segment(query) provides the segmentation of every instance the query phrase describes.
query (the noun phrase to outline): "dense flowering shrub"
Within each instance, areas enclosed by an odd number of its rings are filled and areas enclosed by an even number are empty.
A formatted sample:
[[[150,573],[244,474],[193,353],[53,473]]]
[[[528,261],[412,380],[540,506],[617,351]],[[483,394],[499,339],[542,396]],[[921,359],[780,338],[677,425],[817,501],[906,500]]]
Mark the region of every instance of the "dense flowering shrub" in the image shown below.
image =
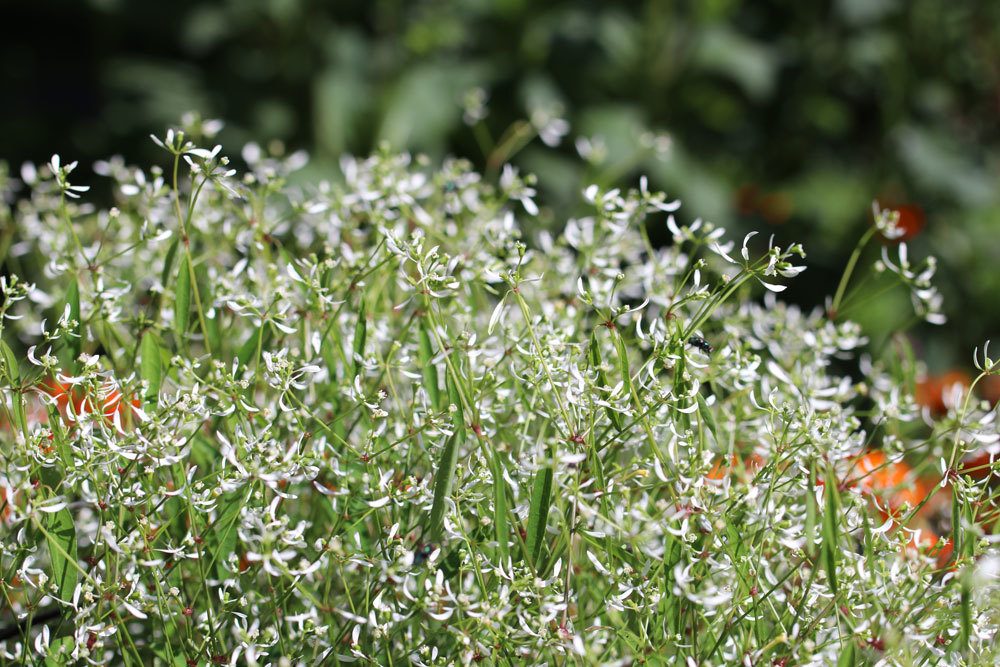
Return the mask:
[[[115,208],[95,208],[73,164],[26,165],[4,184],[3,417],[0,511],[0,658],[7,664],[489,664],[956,664],[994,659],[999,615],[995,453],[1000,437],[991,403],[976,397],[976,384],[996,369],[985,349],[975,355],[979,376],[930,388],[904,342],[873,356],[859,327],[842,318],[857,254],[829,306],[805,313],[774,296],[803,269],[801,246],[779,247],[752,235],[736,243],[707,221],[680,227],[670,215],[680,204],[648,189],[583,191],[583,212],[555,235],[539,222],[533,181],[508,168],[489,183],[458,159],[434,168],[421,158],[385,154],[343,161],[343,184],[289,185],[286,178],[306,157],[271,157],[252,144],[241,153],[250,170],[239,175],[217,148],[204,150],[173,129],[160,139],[165,164],[141,170],[115,158],[94,166],[112,185]],[[878,269],[893,272],[911,290],[918,315],[941,321],[931,261],[915,265],[902,245],[888,245]],[[898,242],[897,214],[876,210],[874,230]],[[645,225],[667,225],[674,239],[667,248],[650,245]]]

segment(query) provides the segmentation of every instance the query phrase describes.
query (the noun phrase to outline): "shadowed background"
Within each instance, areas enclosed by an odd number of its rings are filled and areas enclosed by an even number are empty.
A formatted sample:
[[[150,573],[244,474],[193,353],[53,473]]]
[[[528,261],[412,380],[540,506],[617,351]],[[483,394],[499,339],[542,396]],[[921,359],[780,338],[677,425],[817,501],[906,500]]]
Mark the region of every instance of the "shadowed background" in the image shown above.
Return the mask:
[[[871,220],[871,200],[905,208],[910,224],[921,228],[910,255],[936,254],[949,325],[910,329],[918,352],[934,370],[968,365],[972,347],[1000,332],[1000,35],[1000,3],[933,0],[841,0],[803,3],[741,2],[457,0],[446,1],[188,0],[165,3],[45,0],[6,6],[0,46],[0,157],[16,167],[24,160],[44,162],[53,151],[88,164],[117,152],[133,163],[163,159],[147,136],[177,122],[187,110],[227,121],[218,141],[232,148],[252,139],[275,151],[306,148],[314,158],[302,178],[336,178],[338,154],[370,152],[383,142],[393,148],[467,157],[486,170],[504,158],[539,176],[541,201],[557,218],[575,210],[583,183],[636,183],[639,174],[649,174],[651,185],[685,201],[680,218],[705,217],[738,233],[752,228],[775,234],[779,242],[803,241],[810,269],[785,294],[806,305],[818,305],[834,290],[850,250]],[[867,326],[876,341],[911,317],[902,289],[865,300],[848,314]],[[85,168],[79,182],[98,181]]]

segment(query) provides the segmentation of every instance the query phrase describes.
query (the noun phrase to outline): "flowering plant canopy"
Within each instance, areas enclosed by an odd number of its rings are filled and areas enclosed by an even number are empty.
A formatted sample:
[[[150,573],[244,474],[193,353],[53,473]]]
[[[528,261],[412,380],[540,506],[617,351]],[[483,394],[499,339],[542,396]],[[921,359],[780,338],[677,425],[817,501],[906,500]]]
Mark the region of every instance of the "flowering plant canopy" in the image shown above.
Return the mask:
[[[93,166],[99,180],[58,156],[2,181],[6,274],[2,278],[2,434],[0,444],[0,659],[7,664],[315,665],[574,664],[982,664],[996,659],[1000,595],[995,463],[1000,441],[994,406],[976,394],[976,383],[998,370],[984,347],[966,381],[942,385],[918,403],[924,368],[903,343],[879,355],[845,313],[865,293],[848,289],[855,256],[834,299],[812,311],[783,303],[777,295],[805,270],[803,247],[752,234],[736,240],[708,221],[680,222],[680,204],[640,182],[631,188],[586,187],[575,218],[544,208],[533,179],[508,166],[489,180],[465,162],[386,153],[342,160],[342,181],[304,183],[288,178],[306,163],[305,154],[273,155],[253,144],[242,149],[243,172],[235,168],[204,125],[155,137],[163,162],[138,168],[116,157]],[[903,243],[886,248],[877,268],[911,293],[917,317],[943,322],[932,259],[914,263]],[[113,207],[99,207],[81,182],[110,183]],[[898,240],[895,217],[877,208],[872,230]],[[666,227],[672,242],[657,247],[647,232]]]

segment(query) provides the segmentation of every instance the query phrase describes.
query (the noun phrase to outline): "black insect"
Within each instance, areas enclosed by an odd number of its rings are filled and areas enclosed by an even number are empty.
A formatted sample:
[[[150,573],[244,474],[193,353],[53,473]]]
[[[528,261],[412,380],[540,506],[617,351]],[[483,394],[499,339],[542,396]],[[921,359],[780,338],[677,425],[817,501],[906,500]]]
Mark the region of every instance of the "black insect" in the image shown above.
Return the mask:
[[[414,553],[413,564],[414,566],[418,566],[424,563],[435,550],[435,546],[429,543],[425,544],[419,543]]]
[[[688,340],[688,344],[693,346],[706,353],[706,354],[711,353],[713,349],[709,342],[703,338],[699,336],[691,336]]]

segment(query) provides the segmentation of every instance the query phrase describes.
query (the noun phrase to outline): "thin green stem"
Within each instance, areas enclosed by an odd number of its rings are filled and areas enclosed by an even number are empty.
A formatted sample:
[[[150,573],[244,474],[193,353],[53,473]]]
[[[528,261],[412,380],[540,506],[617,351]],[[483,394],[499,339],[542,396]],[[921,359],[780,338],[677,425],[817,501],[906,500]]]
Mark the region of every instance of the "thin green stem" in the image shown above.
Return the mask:
[[[877,227],[872,226],[862,235],[852,253],[840,281],[834,297],[831,303],[830,312],[832,318],[836,318],[838,314],[841,303],[848,284],[862,252],[865,247],[877,230]]]

